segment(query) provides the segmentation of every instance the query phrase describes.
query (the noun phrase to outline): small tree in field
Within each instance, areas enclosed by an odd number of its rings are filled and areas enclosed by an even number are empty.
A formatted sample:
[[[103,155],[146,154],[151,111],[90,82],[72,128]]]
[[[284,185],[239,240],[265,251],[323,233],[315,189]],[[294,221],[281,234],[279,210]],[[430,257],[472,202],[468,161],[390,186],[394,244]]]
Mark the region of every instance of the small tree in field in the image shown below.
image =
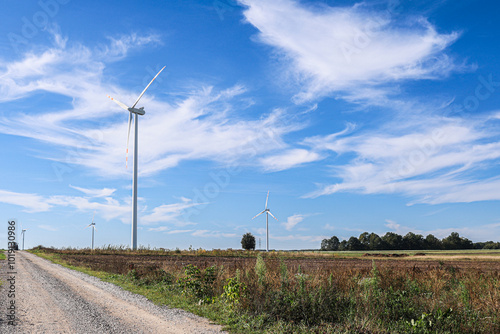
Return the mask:
[[[256,241],[254,236],[250,233],[249,232],[245,234],[244,234],[241,241],[242,248],[246,250],[254,250],[256,245]]]

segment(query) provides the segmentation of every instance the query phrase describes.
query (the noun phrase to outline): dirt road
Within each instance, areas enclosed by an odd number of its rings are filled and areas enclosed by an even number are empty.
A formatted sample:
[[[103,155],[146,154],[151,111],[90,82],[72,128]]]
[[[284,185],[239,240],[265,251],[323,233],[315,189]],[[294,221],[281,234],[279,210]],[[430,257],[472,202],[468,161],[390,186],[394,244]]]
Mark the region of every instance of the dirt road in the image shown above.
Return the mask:
[[[82,273],[71,270],[26,252],[18,251],[15,255],[15,274],[11,275],[7,261],[0,261],[0,278],[3,284],[0,288],[0,333],[163,333],[188,334],[203,333],[222,333],[220,327],[209,323],[209,321],[181,310],[156,306],[145,298],[128,292],[118,287]],[[17,326],[9,325],[9,314],[15,311]]]

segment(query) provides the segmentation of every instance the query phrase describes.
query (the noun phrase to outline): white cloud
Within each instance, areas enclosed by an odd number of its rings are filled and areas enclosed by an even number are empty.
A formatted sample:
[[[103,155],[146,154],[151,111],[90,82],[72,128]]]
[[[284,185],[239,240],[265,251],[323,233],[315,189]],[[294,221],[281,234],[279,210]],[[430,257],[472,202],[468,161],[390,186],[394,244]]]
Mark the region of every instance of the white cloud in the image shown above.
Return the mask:
[[[170,229],[168,228],[170,227],[164,226],[159,226],[161,227],[150,228],[149,227],[147,231],[154,232],[164,232]]]
[[[206,204],[204,203],[195,203],[190,199],[185,198],[181,198],[181,202],[172,204],[165,204],[157,207],[153,209],[151,213],[147,215],[143,215],[140,222],[147,225],[157,223],[174,223],[178,226],[192,225],[194,223],[189,223],[183,222],[178,219],[188,209],[196,206]]]
[[[277,155],[262,158],[259,160],[261,165],[267,170],[274,171],[279,171],[288,169],[299,166],[306,163],[317,161],[322,159],[321,155],[317,153],[313,152],[303,149],[291,149]]]
[[[409,232],[417,233],[421,233],[422,231],[411,227],[405,226],[403,226],[392,220],[386,219],[386,224],[384,224],[384,225],[395,233],[396,233],[403,236],[405,235]]]
[[[67,102],[56,111],[49,106],[16,110],[0,117],[0,133],[31,138],[61,150],[51,150],[50,155],[40,152],[39,157],[71,165],[80,165],[103,176],[130,176],[131,171],[124,168],[128,115],[120,108],[105,97],[107,93],[127,103],[135,100],[140,92],[123,90],[113,84],[114,76],[124,75],[106,71],[106,78],[103,73],[109,61],[107,56],[125,55],[128,49],[159,41],[155,36],[140,37],[136,35],[113,40],[109,46],[95,49],[77,44],[71,46],[55,45],[41,53],[32,52],[19,61],[5,62],[0,67],[0,90],[3,101],[21,100],[20,104],[30,104],[30,96],[41,91],[54,93]],[[159,100],[154,96],[160,86],[158,84],[141,99],[140,104],[148,106],[146,114],[140,118],[140,175],[152,175],[177,165],[182,161],[199,159],[215,161],[222,164],[256,165],[259,157],[287,146],[283,141],[283,136],[305,126],[288,121],[287,113],[281,109],[272,110],[269,114],[257,119],[241,119],[236,112],[248,107],[248,98],[244,97],[245,87],[240,85],[220,90],[207,86],[188,92],[186,96],[170,103]]]
[[[329,225],[331,224],[326,224],[323,228],[327,230],[328,230],[332,231],[336,229],[335,226]]]
[[[319,151],[323,150],[340,154],[353,153],[355,157],[347,162],[338,164],[333,167],[334,175],[343,181],[337,183],[323,186],[304,197],[314,197],[331,194],[342,191],[356,192],[365,194],[398,193],[412,198],[409,204],[420,203],[435,204],[439,203],[468,202],[500,199],[499,185],[500,181],[497,177],[482,177],[481,171],[493,168],[500,157],[500,145],[496,123],[490,123],[491,118],[462,120],[419,114],[420,120],[409,119],[405,121],[399,120],[385,124],[381,129],[369,130],[360,134],[318,136],[307,138],[302,142]]]
[[[52,206],[41,196],[34,194],[18,193],[4,190],[0,190],[0,202],[20,206],[26,210],[24,211],[32,213],[35,212],[40,212],[49,211]]]
[[[324,5],[320,7],[291,0],[239,0],[248,8],[244,11],[245,19],[259,30],[258,37],[260,41],[275,48],[282,56],[283,62],[289,67],[290,77],[296,78],[303,88],[295,97],[300,103],[337,92],[347,92],[352,97],[363,98],[384,95],[383,84],[408,79],[434,78],[442,76],[457,68],[452,59],[442,52],[459,37],[458,33],[441,34],[423,17],[398,20],[388,11],[376,11],[360,4],[332,7]]]
[[[116,189],[105,188],[101,189],[88,189],[74,186],[70,185],[71,188],[78,190],[82,192],[91,197],[108,197],[112,195],[116,190]]]
[[[0,202],[24,207],[26,212],[45,212],[55,208],[70,207],[83,212],[96,212],[96,216],[106,220],[119,219],[125,223],[130,223],[130,203],[128,203],[128,199],[124,202],[108,196],[104,197],[100,196],[96,197],[84,197],[60,195],[55,195],[46,197],[35,194],[26,194],[0,190]],[[168,223],[177,226],[195,225],[194,223],[186,222],[179,218],[184,212],[190,208],[205,203],[193,203],[192,199],[181,198],[179,203],[166,204],[150,209],[146,207],[138,209],[141,213],[139,220],[140,225],[149,225],[163,223]],[[168,233],[181,233],[181,229],[177,232],[171,231],[167,227],[161,226],[160,227],[150,228],[149,231],[168,231]]]
[[[302,222],[304,220],[305,216],[300,214],[295,214],[295,215],[288,217],[286,222],[281,224],[282,225],[286,228],[285,229],[289,231],[293,229],[297,224]]]

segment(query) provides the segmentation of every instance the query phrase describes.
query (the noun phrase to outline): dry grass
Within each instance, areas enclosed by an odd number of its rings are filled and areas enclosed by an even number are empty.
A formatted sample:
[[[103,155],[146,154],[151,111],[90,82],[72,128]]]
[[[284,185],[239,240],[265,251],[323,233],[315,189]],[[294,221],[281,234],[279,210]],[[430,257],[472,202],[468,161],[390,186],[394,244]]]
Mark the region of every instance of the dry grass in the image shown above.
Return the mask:
[[[431,254],[398,258],[378,258],[374,260],[364,257],[346,259],[330,254],[320,256],[316,253],[271,253],[227,251],[218,250],[211,252],[200,250],[187,252],[165,251],[148,251],[136,252],[101,250],[93,253],[88,250],[66,250],[40,249],[55,254],[69,264],[126,275],[138,284],[165,284],[165,274],[172,287],[177,286],[175,282],[185,282],[180,285],[183,292],[191,291],[194,296],[193,304],[201,300],[212,305],[226,322],[247,330],[294,333],[469,333],[500,333],[500,262],[497,254],[474,253],[474,260],[465,260],[472,257],[471,253]],[[188,264],[200,269],[198,274],[188,273],[185,269]],[[235,303],[227,304],[227,292],[233,290]],[[208,274],[209,268],[215,268],[214,277]]]

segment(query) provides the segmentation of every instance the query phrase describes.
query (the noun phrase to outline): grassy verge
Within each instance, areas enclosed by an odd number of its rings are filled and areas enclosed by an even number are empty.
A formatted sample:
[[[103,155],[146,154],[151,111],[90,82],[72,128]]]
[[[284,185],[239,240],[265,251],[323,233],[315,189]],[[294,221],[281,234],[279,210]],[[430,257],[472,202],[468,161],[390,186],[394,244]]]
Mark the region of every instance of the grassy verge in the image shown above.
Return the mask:
[[[500,274],[496,272],[484,272],[474,269],[466,270],[444,265],[426,270],[391,267],[384,267],[384,261],[374,262],[371,269],[358,269],[344,266],[322,267],[305,271],[299,266],[292,271],[282,259],[264,258],[258,253],[256,261],[236,269],[213,266],[198,267],[185,263],[182,268],[162,266],[139,269],[132,267],[120,269],[126,274],[109,273],[68,265],[73,253],[88,256],[89,262],[95,267],[91,251],[78,251],[72,252],[43,249],[32,251],[40,256],[118,285],[130,291],[144,295],[155,303],[184,309],[224,325],[233,333],[500,333],[500,316],[497,311],[500,306]],[[111,262],[114,256],[108,256]]]
[[[0,260],[4,260],[6,259],[6,255],[4,254],[5,250],[0,250]]]

